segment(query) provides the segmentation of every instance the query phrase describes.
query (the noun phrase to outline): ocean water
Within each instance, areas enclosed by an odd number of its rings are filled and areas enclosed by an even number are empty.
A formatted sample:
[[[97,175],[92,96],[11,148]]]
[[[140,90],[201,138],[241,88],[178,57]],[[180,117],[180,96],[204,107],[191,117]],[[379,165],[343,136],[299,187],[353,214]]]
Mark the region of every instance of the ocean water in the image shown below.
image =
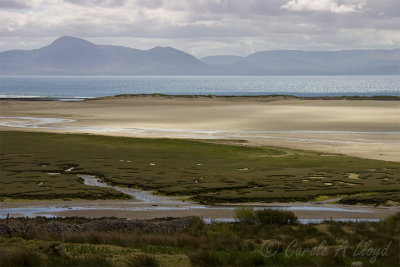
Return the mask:
[[[28,96],[66,98],[93,97],[109,96],[123,94],[148,94],[157,93],[175,95],[254,95],[287,94],[299,96],[340,96],[345,95],[352,96],[357,95],[361,96],[388,95],[400,96],[400,75],[386,75],[384,76],[0,76],[0,97],[24,97]]]

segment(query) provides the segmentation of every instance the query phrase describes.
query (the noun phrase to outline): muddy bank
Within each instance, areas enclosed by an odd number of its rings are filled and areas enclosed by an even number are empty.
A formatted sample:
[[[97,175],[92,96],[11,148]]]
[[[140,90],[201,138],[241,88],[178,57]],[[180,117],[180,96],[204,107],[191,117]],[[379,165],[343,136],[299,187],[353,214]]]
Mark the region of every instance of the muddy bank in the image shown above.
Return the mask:
[[[70,201],[52,200],[44,200],[40,201],[22,201],[0,202],[0,218],[6,218],[9,213],[9,217],[36,217],[40,216],[53,217],[72,217],[76,216],[81,217],[91,218],[112,217],[134,219],[153,219],[163,217],[178,217],[197,216],[209,220],[216,220],[233,219],[237,205],[206,206],[193,203],[172,204],[170,203],[148,203],[136,201],[122,200],[74,200]],[[392,215],[400,211],[400,206],[383,207],[361,206],[320,203],[295,203],[262,203],[246,204],[257,209],[269,209],[288,210],[294,212],[299,219],[312,220],[344,220],[380,220]]]

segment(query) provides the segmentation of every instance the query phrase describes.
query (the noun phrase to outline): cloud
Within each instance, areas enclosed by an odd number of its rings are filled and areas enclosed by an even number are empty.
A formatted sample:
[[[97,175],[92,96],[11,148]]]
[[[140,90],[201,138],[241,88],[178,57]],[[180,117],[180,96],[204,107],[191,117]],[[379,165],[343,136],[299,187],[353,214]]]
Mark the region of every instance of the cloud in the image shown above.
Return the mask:
[[[393,48],[400,47],[400,30],[398,25],[400,1],[396,0],[379,1],[375,0],[307,0],[193,0],[189,1],[175,0],[46,0],[18,1],[12,3],[36,3],[24,9],[0,9],[0,51],[11,49],[33,49],[46,45],[60,36],[67,35],[81,37],[99,44],[113,44],[145,49],[160,45],[165,46],[169,45],[196,55],[200,57],[215,54],[234,54],[245,55],[255,51],[277,49],[289,49],[320,50]],[[290,4],[299,11],[281,7]],[[0,0],[1,6],[7,2],[10,7],[11,0]]]
[[[345,13],[356,12],[360,11],[364,4],[361,2],[357,4],[339,4],[337,0],[292,0],[287,3],[281,6],[282,9],[286,9],[292,11],[325,11],[335,13]]]
[[[125,0],[64,0],[64,2],[70,3],[78,5],[89,6],[99,6],[114,7],[121,6],[125,5],[127,1]]]
[[[29,0],[31,1],[23,0],[0,0],[0,9],[29,9],[34,8],[40,5],[42,1],[43,0]]]

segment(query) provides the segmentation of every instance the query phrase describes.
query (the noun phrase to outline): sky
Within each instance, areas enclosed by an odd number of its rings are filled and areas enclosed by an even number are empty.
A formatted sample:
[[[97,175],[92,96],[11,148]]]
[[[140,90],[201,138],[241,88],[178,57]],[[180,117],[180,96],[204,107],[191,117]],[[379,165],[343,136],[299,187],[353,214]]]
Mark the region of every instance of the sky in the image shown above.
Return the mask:
[[[171,46],[199,57],[214,55],[234,55],[245,56],[257,51],[284,49],[315,50],[372,49],[387,49],[400,48],[400,0],[0,0],[0,51],[12,49],[35,49],[49,44],[60,36],[73,36],[83,38],[97,44],[121,45],[141,49],[149,49],[156,46]]]

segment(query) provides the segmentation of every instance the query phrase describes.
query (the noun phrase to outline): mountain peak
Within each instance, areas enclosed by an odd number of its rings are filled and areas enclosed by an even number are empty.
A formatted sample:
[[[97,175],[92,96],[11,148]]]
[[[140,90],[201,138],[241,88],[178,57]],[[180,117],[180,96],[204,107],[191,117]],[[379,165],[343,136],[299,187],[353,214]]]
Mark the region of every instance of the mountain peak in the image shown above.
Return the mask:
[[[57,39],[52,43],[49,45],[50,47],[55,46],[93,46],[94,44],[86,40],[71,36],[62,36]]]
[[[154,56],[160,57],[158,58],[160,59],[164,59],[168,58],[175,61],[180,60],[185,58],[188,59],[190,58],[191,60],[193,59],[197,61],[198,59],[191,55],[187,53],[169,46],[158,46],[146,51]]]
[[[180,51],[170,46],[157,46],[149,50],[154,51]]]
[[[77,37],[67,36],[62,36],[49,45],[38,49],[28,50],[16,50],[0,52],[0,75],[7,75],[301,75],[372,74],[376,75],[389,74],[399,75],[399,50],[376,50],[330,51],[268,51],[258,52],[246,57],[241,57],[229,55],[206,57],[202,61],[189,54],[169,46],[158,46],[148,50],[141,50],[118,46],[98,45]]]

